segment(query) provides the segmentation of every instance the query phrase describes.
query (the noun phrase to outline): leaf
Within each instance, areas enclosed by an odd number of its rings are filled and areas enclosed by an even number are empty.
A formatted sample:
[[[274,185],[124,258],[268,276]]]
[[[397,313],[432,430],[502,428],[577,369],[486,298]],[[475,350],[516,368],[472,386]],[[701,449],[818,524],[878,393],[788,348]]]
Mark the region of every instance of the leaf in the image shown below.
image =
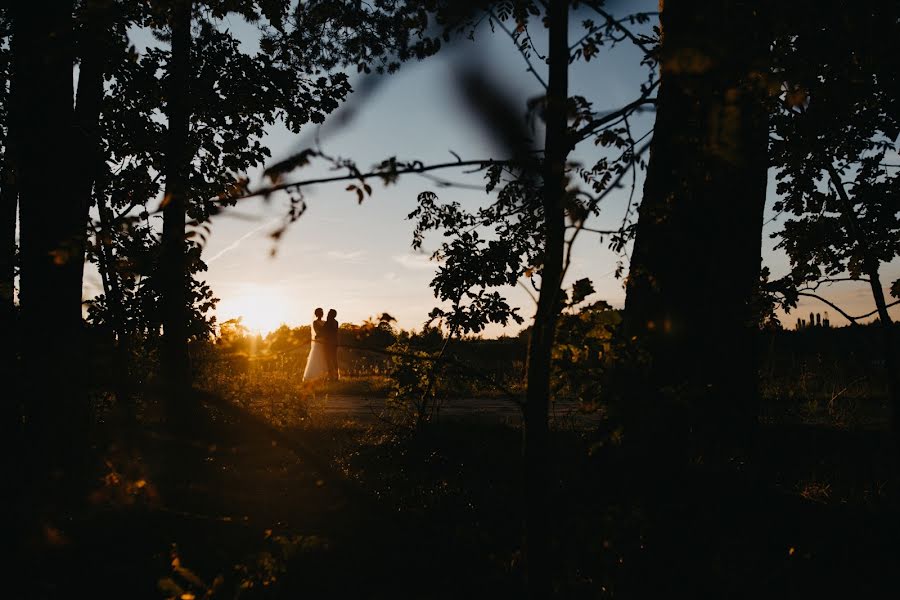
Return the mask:
[[[804,105],[808,96],[808,92],[802,88],[798,87],[785,94],[785,103],[788,107],[793,108]]]
[[[595,293],[595,290],[589,278],[583,278],[576,281],[572,286],[570,307],[578,304],[585,300],[591,294]]]

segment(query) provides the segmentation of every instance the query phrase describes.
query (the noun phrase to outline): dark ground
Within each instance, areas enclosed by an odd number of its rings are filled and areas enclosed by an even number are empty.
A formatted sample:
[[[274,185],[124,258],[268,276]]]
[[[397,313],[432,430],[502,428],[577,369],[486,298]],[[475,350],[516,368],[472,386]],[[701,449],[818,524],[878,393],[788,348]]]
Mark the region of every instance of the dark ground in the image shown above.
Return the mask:
[[[124,443],[119,439],[97,449],[101,467],[86,511],[59,510],[28,527],[5,598],[297,598],[301,597],[406,598],[521,597],[519,458],[520,432],[514,426],[473,420],[448,420],[417,436],[399,435],[382,427],[369,429],[334,418],[303,429],[275,429],[258,419],[210,398],[208,426],[178,434],[153,425]],[[630,464],[610,442],[587,432],[559,429],[555,434],[556,462],[554,570],[559,598],[621,598],[896,597],[900,589],[900,520],[897,469],[884,431],[769,423],[760,428],[753,462],[710,465],[699,459],[685,470],[646,473]]]

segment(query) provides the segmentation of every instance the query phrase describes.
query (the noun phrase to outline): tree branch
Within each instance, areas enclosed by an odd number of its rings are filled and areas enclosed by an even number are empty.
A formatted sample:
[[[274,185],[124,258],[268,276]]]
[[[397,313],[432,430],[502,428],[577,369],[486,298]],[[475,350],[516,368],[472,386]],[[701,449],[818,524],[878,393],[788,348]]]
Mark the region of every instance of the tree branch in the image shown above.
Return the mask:
[[[345,175],[311,179],[269,186],[261,189],[237,196],[226,196],[209,199],[208,203],[235,201],[261,196],[266,196],[279,191],[285,191],[319,184],[346,181],[361,181],[373,178],[387,178],[407,174],[420,174],[441,169],[467,167],[471,166],[477,168],[468,172],[476,172],[494,164],[507,164],[512,161],[504,160],[483,159],[482,160],[457,161],[425,165],[418,165],[397,169],[393,171],[375,170],[364,173],[353,173]]]
[[[517,280],[517,285],[521,286],[526,292],[529,296],[535,305],[537,305],[538,301],[537,297],[534,294],[528,287],[521,279]]]
[[[849,321],[854,324],[857,324],[857,320],[865,317],[854,317],[850,315],[838,306],[825,298],[810,292],[798,292],[799,296],[811,297],[820,301],[837,311]]]
[[[513,32],[512,32],[496,17],[492,11],[487,12],[490,16],[492,21],[496,22],[497,24],[511,39],[528,66],[527,71],[533,75],[545,90],[549,88],[546,83],[536,70],[527,54],[519,45]]]
[[[619,109],[593,120],[587,125],[573,134],[573,145],[582,141],[599,130],[604,125],[616,119],[626,116],[642,105],[656,105],[656,99],[649,97],[651,92],[659,85],[659,79],[650,85],[644,92],[641,97]]]
[[[591,8],[606,19],[608,25],[621,31],[627,38],[648,55],[652,54],[652,50],[647,47],[630,29],[624,26],[621,20],[617,20],[609,13],[602,9],[600,3],[593,0],[582,0],[584,4]]]
[[[814,283],[808,284],[803,288],[799,288],[803,291],[816,291],[821,285],[829,283],[846,282],[850,281],[855,282],[870,282],[871,280],[865,277],[839,277],[837,278],[826,278],[815,281]]]
[[[818,300],[838,311],[841,315],[853,324],[858,324],[857,321],[867,318],[876,314],[880,311],[876,307],[876,309],[862,315],[856,316],[851,316],[837,305],[825,298],[814,293],[801,291],[797,293],[800,296],[810,297]],[[886,308],[890,308],[897,305],[900,305],[900,300],[897,300],[886,305]]]
[[[602,230],[588,227],[584,226],[573,225],[569,225],[565,228],[570,229],[577,229],[581,231],[603,235],[611,235],[622,232],[622,229],[608,230]]]
[[[591,200],[585,213],[586,217],[575,226],[573,234],[569,240],[566,255],[566,260],[564,264],[560,281],[564,279],[571,261],[571,253],[572,245],[580,232],[585,228],[584,223],[586,222],[587,216],[591,214],[599,203],[610,193],[617,188],[628,172],[634,169],[638,157],[641,156],[649,147],[650,143],[648,140],[641,148],[636,151],[632,151],[631,161],[629,167],[622,171],[610,184],[605,190]]]

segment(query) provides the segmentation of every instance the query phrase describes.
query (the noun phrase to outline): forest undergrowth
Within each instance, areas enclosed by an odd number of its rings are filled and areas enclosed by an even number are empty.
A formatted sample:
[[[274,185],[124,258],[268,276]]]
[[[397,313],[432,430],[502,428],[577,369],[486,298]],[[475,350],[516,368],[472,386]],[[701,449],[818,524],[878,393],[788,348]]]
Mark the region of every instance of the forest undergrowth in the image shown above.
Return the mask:
[[[153,392],[138,399],[137,427],[125,427],[115,402],[99,402],[95,482],[85,505],[52,512],[29,542],[23,579],[39,597],[56,595],[63,589],[91,589],[94,597],[197,598],[292,598],[301,595],[449,598],[465,595],[512,597],[522,594],[520,426],[479,413],[467,418],[436,417],[416,426],[384,374],[357,374],[340,382],[304,384],[289,372],[250,367],[198,378],[203,417],[187,432],[160,422]],[[772,593],[880,592],[892,584],[899,556],[892,541],[900,529],[897,465],[887,432],[883,402],[858,378],[839,388],[838,373],[824,369],[814,376],[801,373],[792,388],[785,378],[770,384],[752,455],[712,462],[698,452],[689,464],[673,470],[634,461],[627,451],[627,437],[605,416],[587,426],[574,419],[558,419],[552,431],[554,584],[560,597],[651,597],[661,593],[747,598]],[[365,419],[328,409],[333,397],[380,398]],[[829,397],[828,388],[845,390]]]

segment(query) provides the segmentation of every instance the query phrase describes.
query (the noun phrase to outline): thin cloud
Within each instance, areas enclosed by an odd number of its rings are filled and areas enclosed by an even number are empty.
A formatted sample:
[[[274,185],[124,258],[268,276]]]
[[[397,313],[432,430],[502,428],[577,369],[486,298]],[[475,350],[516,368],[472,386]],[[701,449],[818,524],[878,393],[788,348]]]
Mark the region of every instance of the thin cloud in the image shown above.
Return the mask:
[[[396,255],[392,257],[395,262],[408,269],[419,270],[434,270],[438,266],[436,262],[430,260],[430,256],[423,254],[405,254],[401,255]]]
[[[246,233],[211,257],[205,261],[208,265],[220,258],[227,253],[237,248],[244,241],[265,228],[273,226],[281,220],[281,217],[277,217],[262,224]]]
[[[364,250],[356,250],[347,252],[341,251],[327,251],[327,257],[334,259],[349,262],[362,262],[362,258],[366,255]]]

